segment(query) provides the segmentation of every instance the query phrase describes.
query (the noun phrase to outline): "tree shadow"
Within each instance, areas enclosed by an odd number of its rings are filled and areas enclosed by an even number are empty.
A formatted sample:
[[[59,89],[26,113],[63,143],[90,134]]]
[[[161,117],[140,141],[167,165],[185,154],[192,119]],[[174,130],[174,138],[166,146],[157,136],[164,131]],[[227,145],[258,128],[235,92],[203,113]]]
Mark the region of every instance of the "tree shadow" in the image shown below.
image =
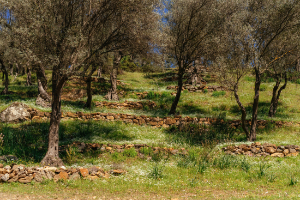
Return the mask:
[[[164,130],[170,136],[168,137],[169,141],[179,144],[188,144],[192,146],[196,146],[203,145],[201,146],[212,145],[216,145],[220,143],[231,141],[236,141],[236,134],[235,130],[231,127],[229,123],[219,121],[222,119],[218,119],[218,120],[209,126],[205,125],[197,124],[188,124],[182,125],[178,127],[172,126]]]
[[[258,116],[264,117],[268,117],[269,110],[271,103],[270,105],[270,102],[261,101],[263,102],[259,102],[258,109]],[[278,105],[277,111],[275,115],[275,117],[282,118],[288,118],[289,116],[285,111],[281,102],[279,102]],[[235,105],[230,107],[229,112],[234,115],[239,116],[241,113],[241,111],[238,105]],[[253,105],[249,104],[246,106],[245,107],[247,114],[248,117],[251,117],[252,113],[252,106]]]
[[[40,162],[46,154],[48,145],[48,140],[49,122],[25,122],[22,124],[15,125],[9,124],[0,124],[0,133],[3,133],[4,137],[4,141],[2,146],[0,146],[0,155],[14,155],[23,161],[27,161]],[[75,141],[83,141],[92,143],[94,139],[106,141],[116,142],[124,140],[128,141],[136,139],[131,135],[122,127],[122,123],[116,122],[110,123],[99,121],[89,121],[85,122],[77,120],[75,121],[62,121],[60,124],[59,137],[60,141],[60,145],[67,145],[71,144]],[[65,152],[60,152],[62,157],[66,156]]]

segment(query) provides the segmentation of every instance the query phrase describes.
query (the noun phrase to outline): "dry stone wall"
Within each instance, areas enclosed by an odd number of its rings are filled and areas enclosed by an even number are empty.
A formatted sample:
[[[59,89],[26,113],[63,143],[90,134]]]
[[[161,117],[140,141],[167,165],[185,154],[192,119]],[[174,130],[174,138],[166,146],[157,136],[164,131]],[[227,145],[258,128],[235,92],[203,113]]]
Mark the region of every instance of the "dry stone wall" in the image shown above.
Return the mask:
[[[182,90],[188,90],[190,92],[204,92],[204,90],[207,90],[208,92],[219,91],[225,91],[226,89],[225,87],[221,86],[208,86],[204,85],[200,86],[195,86],[188,84],[187,84],[183,86]],[[177,90],[178,86],[169,86],[165,89],[172,90]]]
[[[201,124],[209,125],[217,121],[217,119],[211,118],[202,118],[192,117],[194,118],[188,116],[184,117],[178,115],[174,117],[153,117],[142,115],[140,116],[127,114],[113,113],[101,113],[99,112],[95,113],[91,113],[75,112],[77,113],[69,112],[62,112],[62,118],[72,120],[92,120],[117,121],[121,121],[125,123],[131,123],[139,125],[147,125],[155,127],[168,127],[172,125],[178,126],[188,124],[188,123]],[[26,112],[26,115],[22,115],[21,120],[45,120],[50,118],[51,113],[47,112],[42,112],[38,110],[16,102],[0,113],[0,116],[5,116],[5,118],[0,118],[4,122],[19,122],[19,120],[15,120],[11,121],[9,114],[10,113],[14,116],[17,114],[14,112],[7,112],[12,109],[17,111],[13,106],[17,106],[23,105],[20,111],[22,113]],[[290,126],[295,124],[299,126],[299,123],[288,122],[274,121],[258,120],[258,129],[264,129],[268,122],[275,123],[278,128],[284,125]],[[227,121],[232,127],[236,128],[241,125],[241,120],[231,120]],[[252,122],[250,120],[246,122],[249,124]],[[224,123],[223,119],[219,123]],[[140,106],[139,104],[136,105]]]
[[[112,102],[103,101],[101,102],[95,102],[95,106],[98,107],[106,107],[115,109],[118,108],[136,109],[142,109],[145,107],[143,106],[148,106],[150,108],[155,108],[157,106],[155,102],[153,101],[140,101],[136,102],[132,101],[125,101],[124,103]]]
[[[24,183],[24,184],[33,182],[42,182],[45,180],[53,180],[56,182],[59,180],[76,180],[80,179],[95,180],[102,178],[109,179],[110,175],[118,175],[125,174],[127,171],[120,169],[115,169],[110,171],[106,171],[99,167],[95,166],[88,168],[72,168],[68,169],[63,166],[59,168],[53,167],[26,167],[23,165],[15,165],[15,164],[3,166],[3,164],[0,164],[0,182],[5,182],[10,183],[15,182]]]
[[[297,156],[299,153],[300,147],[296,145],[280,145],[276,146],[275,144],[266,143],[262,144],[259,142],[255,142],[250,145],[244,144],[225,147],[221,149],[227,154],[232,155],[238,155],[259,156],[263,156],[282,157],[286,157]]]

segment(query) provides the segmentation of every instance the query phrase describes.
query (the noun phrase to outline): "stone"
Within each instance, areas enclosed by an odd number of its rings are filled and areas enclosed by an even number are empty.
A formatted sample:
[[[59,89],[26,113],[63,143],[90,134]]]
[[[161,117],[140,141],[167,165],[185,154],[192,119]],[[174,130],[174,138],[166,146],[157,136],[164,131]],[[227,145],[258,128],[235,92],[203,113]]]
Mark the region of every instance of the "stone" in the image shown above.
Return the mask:
[[[3,164],[0,163],[0,168],[3,168],[4,167]]]
[[[265,150],[266,152],[272,154],[276,152],[274,148],[272,147],[266,147]]]
[[[284,154],[282,153],[274,153],[270,155],[273,157],[284,157]]]
[[[42,182],[44,180],[42,174],[40,173],[35,173],[33,176],[35,181],[38,182]]]
[[[294,149],[289,149],[290,153],[296,153],[296,150]]]
[[[7,181],[8,183],[17,182],[19,177],[17,176],[15,176],[11,178]]]
[[[252,149],[251,147],[251,152],[255,154],[259,151],[254,147]]]
[[[52,180],[55,174],[53,171],[45,171],[45,172],[47,179]]]
[[[112,149],[112,147],[107,147],[105,148],[107,151],[111,151]]]
[[[166,125],[171,125],[176,123],[176,120],[175,119],[167,118],[165,122]]]
[[[69,177],[68,173],[64,171],[61,171],[59,174],[59,179],[67,180]]]
[[[82,168],[79,170],[82,177],[86,177],[90,174],[89,173],[88,169],[84,168]]]
[[[54,172],[58,169],[55,167],[45,167],[44,170],[46,171],[50,171]]]
[[[171,151],[171,154],[176,155],[179,151],[176,149],[175,149]]]
[[[86,177],[86,179],[91,180],[91,181],[99,179],[99,177],[97,176],[92,176],[90,175]]]
[[[7,172],[5,175],[1,176],[1,180],[5,182],[7,182],[9,179],[9,174]]]
[[[12,103],[10,106],[0,113],[0,120],[3,122],[17,122],[27,120],[25,119],[31,118],[31,114],[26,110],[29,108],[27,105],[17,102]]]
[[[107,116],[107,120],[114,120],[114,117],[112,116]]]
[[[289,153],[289,149],[285,149],[283,152],[285,156],[286,155]]]
[[[121,175],[126,173],[126,171],[121,169],[115,169],[117,170],[112,170],[110,173],[116,176]]]
[[[31,176],[27,176],[24,178],[20,178],[19,181],[21,183],[25,183],[23,184],[30,183],[32,181],[33,177]]]
[[[79,180],[81,178],[78,172],[75,172],[77,173],[73,173],[70,177],[70,180]]]
[[[53,178],[54,182],[58,182],[56,181],[60,180],[60,178],[59,174],[56,174],[56,176],[55,174]]]
[[[285,156],[287,157],[291,157],[291,156],[295,157],[300,153],[297,152],[295,153],[290,153]]]

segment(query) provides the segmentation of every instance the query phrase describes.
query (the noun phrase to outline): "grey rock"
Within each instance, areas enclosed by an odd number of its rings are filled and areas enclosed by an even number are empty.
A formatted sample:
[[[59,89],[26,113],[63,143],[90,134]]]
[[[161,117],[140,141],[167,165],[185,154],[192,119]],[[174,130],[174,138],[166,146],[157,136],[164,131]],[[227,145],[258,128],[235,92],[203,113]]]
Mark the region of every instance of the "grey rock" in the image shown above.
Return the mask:
[[[80,178],[80,176],[78,172],[77,172],[73,174],[72,174],[69,179],[72,180],[79,180]]]
[[[42,174],[40,173],[36,173],[34,177],[34,180],[37,182],[42,182],[43,180],[44,179]]]
[[[9,179],[9,174],[8,173],[4,175],[1,177],[1,179],[2,181],[7,182]]]
[[[17,102],[15,102],[6,109],[0,113],[0,120],[3,122],[17,122],[26,120],[26,118],[30,118],[31,116],[31,115],[27,110],[29,107],[27,105]]]

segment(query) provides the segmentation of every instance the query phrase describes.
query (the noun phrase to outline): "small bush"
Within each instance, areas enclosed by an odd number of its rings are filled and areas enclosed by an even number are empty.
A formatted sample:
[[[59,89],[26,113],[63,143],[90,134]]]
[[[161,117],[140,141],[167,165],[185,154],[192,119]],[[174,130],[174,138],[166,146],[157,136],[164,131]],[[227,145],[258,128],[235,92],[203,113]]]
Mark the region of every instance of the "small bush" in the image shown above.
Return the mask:
[[[125,149],[123,153],[124,156],[131,157],[136,157],[137,155],[137,153],[135,149],[133,148],[129,148],[131,149]]]
[[[226,93],[225,91],[214,91],[212,95],[214,97],[224,96]]]
[[[208,90],[206,89],[203,90],[204,93],[208,93]]]
[[[222,170],[225,169],[232,167],[236,167],[238,165],[237,160],[235,156],[227,155],[223,155],[225,156],[220,156],[222,157],[215,158],[214,162],[214,166]]]
[[[247,161],[245,157],[244,157],[241,162],[240,164],[243,171],[244,170],[246,172],[248,172],[250,170],[251,166],[251,164]]]
[[[296,185],[298,182],[298,180],[293,176],[291,176],[290,180],[289,185],[292,186]]]
[[[151,147],[143,147],[140,149],[140,153],[144,154],[145,155],[151,155],[153,151]]]
[[[121,162],[125,160],[122,154],[118,153],[119,152],[114,152],[112,155],[112,159],[115,161],[120,161]]]
[[[300,79],[297,79],[296,82],[296,84],[300,84]]]
[[[158,162],[157,164],[154,165],[152,170],[149,175],[150,177],[155,179],[159,179],[163,177],[163,166],[159,166]]]
[[[260,178],[266,175],[266,172],[269,167],[270,169],[270,165],[268,165],[265,163],[260,162],[259,167],[259,169],[257,173],[258,173],[258,177]]]

